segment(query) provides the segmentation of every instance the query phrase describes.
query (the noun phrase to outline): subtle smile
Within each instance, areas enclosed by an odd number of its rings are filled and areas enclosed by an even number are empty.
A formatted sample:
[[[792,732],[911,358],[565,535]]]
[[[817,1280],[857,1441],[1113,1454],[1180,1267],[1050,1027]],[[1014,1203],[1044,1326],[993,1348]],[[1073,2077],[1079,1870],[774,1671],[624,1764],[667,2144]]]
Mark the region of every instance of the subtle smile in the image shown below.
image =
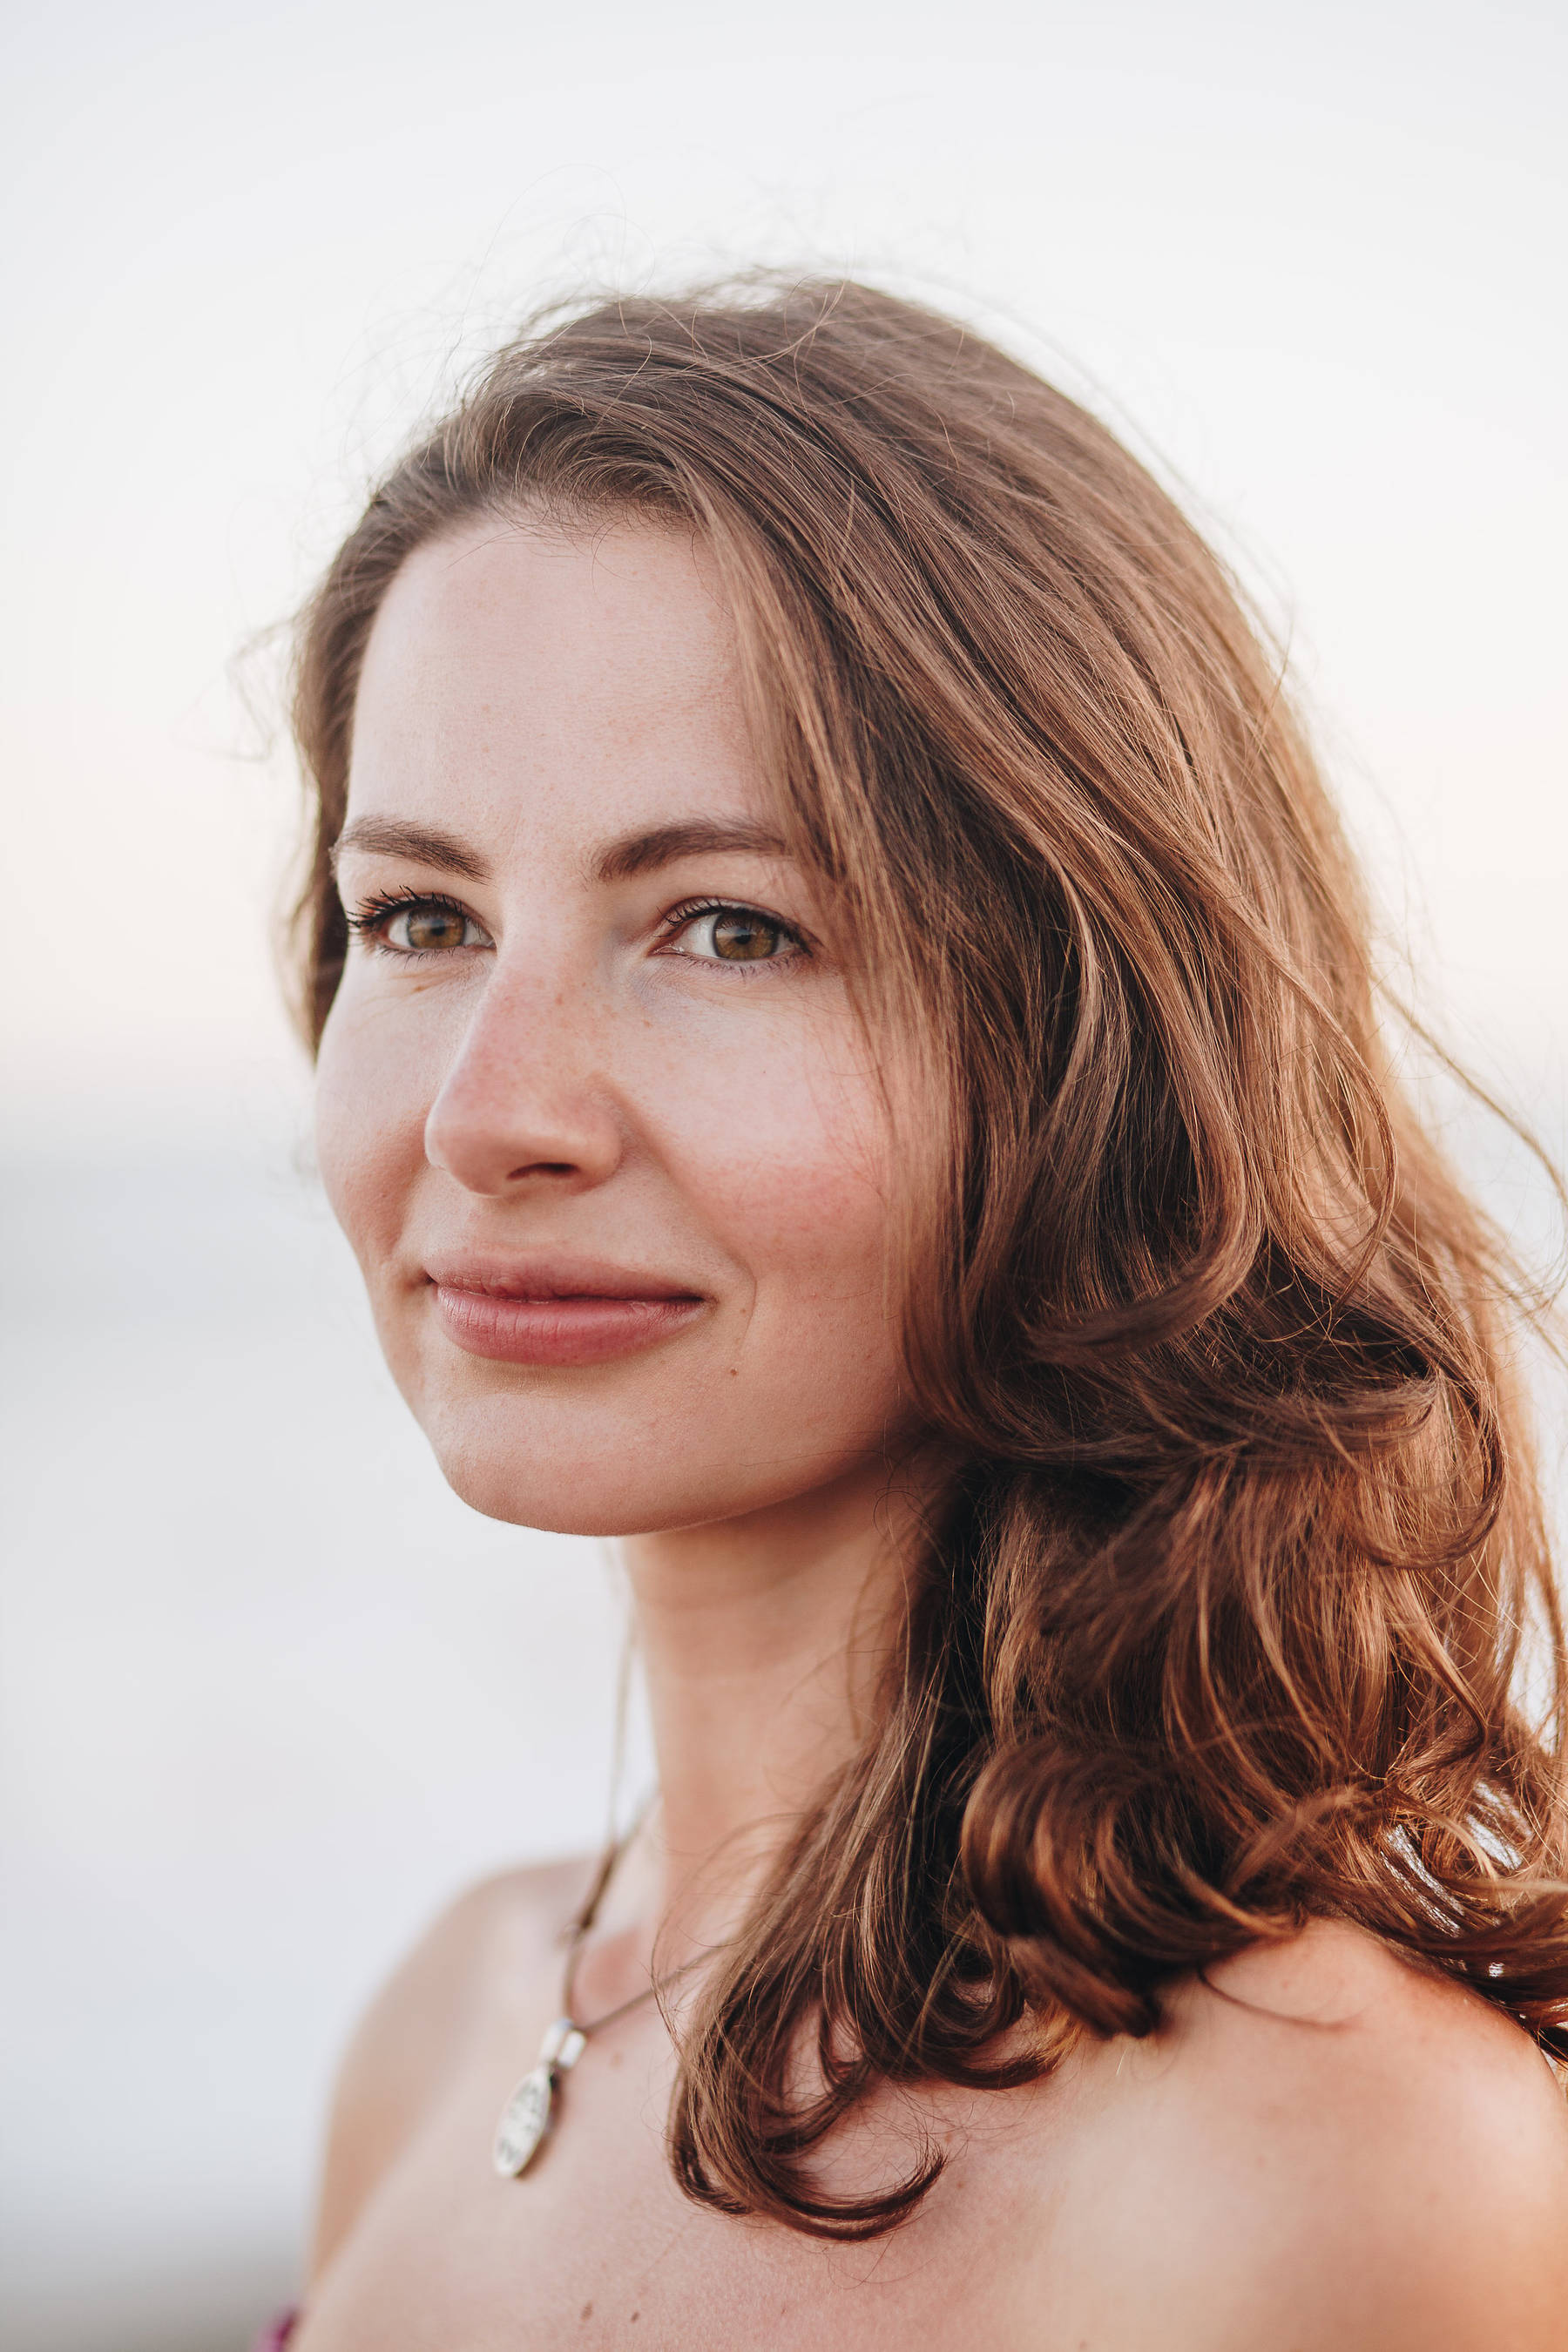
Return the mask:
[[[490,1360],[540,1367],[591,1365],[644,1350],[667,1339],[700,1317],[710,1302],[705,1296],[663,1280],[582,1261],[561,1259],[505,1266],[464,1263],[426,1268],[437,1316],[447,1337],[468,1353]]]

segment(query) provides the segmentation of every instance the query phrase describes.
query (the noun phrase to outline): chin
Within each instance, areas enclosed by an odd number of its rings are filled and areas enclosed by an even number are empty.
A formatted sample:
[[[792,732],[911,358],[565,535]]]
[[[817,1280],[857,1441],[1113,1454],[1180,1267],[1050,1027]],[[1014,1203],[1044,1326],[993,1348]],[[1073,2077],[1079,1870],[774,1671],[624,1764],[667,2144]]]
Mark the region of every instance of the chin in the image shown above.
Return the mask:
[[[472,1509],[497,1521],[552,1534],[614,1538],[652,1532],[663,1528],[689,1523],[693,1514],[677,1507],[671,1517],[659,1507],[662,1498],[645,1496],[637,1481],[621,1474],[605,1478],[534,1472],[511,1461],[448,1456],[437,1448],[437,1462],[452,1490]]]
[[[449,1487],[469,1508],[500,1522],[556,1534],[617,1538],[684,1523],[694,1496],[689,1479],[670,1476],[682,1454],[682,1433],[667,1433],[661,1419],[650,1432],[647,1400],[637,1411],[568,1408],[519,1392],[501,1377],[487,1377],[488,1369],[463,1385],[434,1380],[417,1351],[395,1353],[384,1336],[391,1369]]]
[[[438,1465],[450,1487],[468,1507],[498,1521],[551,1533],[610,1538],[658,1532],[729,1516],[731,1499],[703,1476],[675,1469],[692,1456],[678,1437],[642,1446],[627,1443],[601,1446],[563,1441],[562,1434],[495,1428],[493,1414],[460,1414],[426,1429]]]
[[[553,1414],[532,1425],[491,1401],[420,1418],[440,1468],[452,1490],[471,1508],[498,1521],[552,1533],[613,1538],[710,1525],[779,1504],[831,1476],[845,1465],[782,1455],[761,1460],[743,1444],[742,1433],[682,1412],[658,1418],[611,1416],[596,1427]]]

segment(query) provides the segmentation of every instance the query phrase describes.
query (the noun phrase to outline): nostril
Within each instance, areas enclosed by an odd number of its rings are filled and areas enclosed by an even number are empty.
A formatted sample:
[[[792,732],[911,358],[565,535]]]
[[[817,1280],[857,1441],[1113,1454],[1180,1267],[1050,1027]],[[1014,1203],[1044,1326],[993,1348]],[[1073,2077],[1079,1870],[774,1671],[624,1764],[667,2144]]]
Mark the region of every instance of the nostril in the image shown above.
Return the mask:
[[[536,1161],[521,1165],[509,1171],[508,1181],[545,1174],[571,1177],[579,1172],[574,1163]]]

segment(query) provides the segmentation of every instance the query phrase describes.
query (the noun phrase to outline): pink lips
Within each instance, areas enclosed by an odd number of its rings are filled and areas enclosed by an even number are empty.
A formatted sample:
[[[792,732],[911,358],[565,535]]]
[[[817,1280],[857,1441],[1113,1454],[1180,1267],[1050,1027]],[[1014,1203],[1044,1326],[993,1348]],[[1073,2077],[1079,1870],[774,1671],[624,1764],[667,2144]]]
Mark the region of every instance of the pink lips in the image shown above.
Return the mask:
[[[651,1348],[698,1318],[709,1302],[703,1296],[678,1285],[589,1260],[563,1257],[523,1261],[453,1260],[426,1266],[437,1313],[447,1336],[466,1352],[489,1360],[534,1366],[574,1366],[598,1363]]]

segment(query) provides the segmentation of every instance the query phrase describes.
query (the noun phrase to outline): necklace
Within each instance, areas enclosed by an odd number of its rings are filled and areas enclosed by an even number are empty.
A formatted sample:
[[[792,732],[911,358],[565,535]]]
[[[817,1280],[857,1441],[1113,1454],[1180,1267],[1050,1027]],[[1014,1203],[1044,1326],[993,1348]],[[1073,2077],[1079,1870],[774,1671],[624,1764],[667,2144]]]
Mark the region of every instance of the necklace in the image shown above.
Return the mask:
[[[614,1873],[631,1838],[607,1849],[585,1901],[569,1928],[562,1995],[562,2012],[546,2030],[535,2065],[521,2078],[500,2113],[493,2147],[493,2168],[502,2178],[521,2177],[533,2159],[551,2127],[561,2078],[577,2063],[591,2036],[668,1990],[696,1964],[693,1959],[591,2021],[579,2023],[574,2014],[574,1990],[578,1959]]]

